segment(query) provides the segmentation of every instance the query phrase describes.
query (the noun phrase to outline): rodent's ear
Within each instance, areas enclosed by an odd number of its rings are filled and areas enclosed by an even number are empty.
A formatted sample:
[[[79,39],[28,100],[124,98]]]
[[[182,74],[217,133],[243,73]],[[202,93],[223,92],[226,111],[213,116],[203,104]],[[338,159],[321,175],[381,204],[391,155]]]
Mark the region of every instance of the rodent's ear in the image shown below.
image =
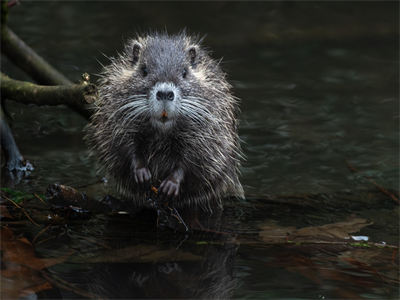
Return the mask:
[[[197,50],[195,46],[193,46],[189,48],[188,53],[190,63],[192,67],[195,67],[196,66],[197,56]]]
[[[132,65],[135,65],[139,59],[140,52],[141,48],[141,45],[137,42],[135,42],[132,48]]]

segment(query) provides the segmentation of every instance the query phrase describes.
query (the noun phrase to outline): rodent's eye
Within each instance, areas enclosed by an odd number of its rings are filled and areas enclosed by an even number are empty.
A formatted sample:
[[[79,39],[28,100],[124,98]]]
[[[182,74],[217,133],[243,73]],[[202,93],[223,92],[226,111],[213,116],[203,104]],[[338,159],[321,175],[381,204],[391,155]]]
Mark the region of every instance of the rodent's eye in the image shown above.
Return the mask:
[[[148,71],[146,65],[143,65],[141,68],[141,70],[143,77],[146,77],[148,75]]]
[[[187,77],[187,70],[186,68],[183,70],[182,77],[185,78]]]

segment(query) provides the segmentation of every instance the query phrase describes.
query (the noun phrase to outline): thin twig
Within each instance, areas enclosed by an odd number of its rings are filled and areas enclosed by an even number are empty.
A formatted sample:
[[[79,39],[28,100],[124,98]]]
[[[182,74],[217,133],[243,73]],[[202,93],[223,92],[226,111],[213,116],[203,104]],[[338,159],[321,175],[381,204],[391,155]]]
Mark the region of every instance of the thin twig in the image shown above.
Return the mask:
[[[37,226],[41,226],[33,220],[29,215],[24,208],[19,205],[14,201],[3,194],[2,197],[3,197],[8,201],[9,201],[15,206],[20,209],[21,209],[21,210],[29,220],[31,223]]]
[[[319,245],[340,245],[353,247],[357,247],[357,241],[333,241],[315,240],[311,240],[295,241],[289,240],[287,241],[265,242],[263,240],[263,245],[291,245],[296,246]],[[359,244],[361,245],[359,246],[367,246],[365,247],[371,246],[379,248],[383,248],[398,249],[398,246],[393,245],[376,243],[372,242],[363,242]],[[247,243],[240,241],[241,244],[252,245],[254,244],[253,242]]]
[[[32,194],[36,197],[34,198],[36,198],[44,204],[47,204],[40,196],[35,193]]]
[[[51,237],[47,238],[41,240],[36,243],[35,242],[35,246],[37,246],[48,241],[53,239],[57,237],[55,236],[49,236]]]
[[[23,208],[19,205],[13,200],[9,198],[3,194],[1,196],[5,198],[5,199],[9,201],[16,207],[20,209],[21,209]]]
[[[32,244],[36,244],[35,243],[38,237],[48,230],[50,226],[51,225],[49,225],[45,227],[39,231],[37,235],[36,235],[32,241]]]
[[[400,205],[400,201],[398,197],[392,193],[387,190],[383,187],[376,183],[371,177],[362,175],[362,177],[369,181],[372,184],[379,190],[384,194],[388,196],[395,202]],[[354,167],[347,161],[346,160],[347,167],[354,173],[358,173],[360,171]]]

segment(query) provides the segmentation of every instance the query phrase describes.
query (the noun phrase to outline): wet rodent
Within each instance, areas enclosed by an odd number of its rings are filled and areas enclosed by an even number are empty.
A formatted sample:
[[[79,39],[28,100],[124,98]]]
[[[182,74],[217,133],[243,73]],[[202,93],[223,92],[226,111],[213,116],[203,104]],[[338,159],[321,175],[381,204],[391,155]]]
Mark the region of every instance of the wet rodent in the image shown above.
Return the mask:
[[[231,94],[231,87],[219,65],[200,44],[200,40],[183,32],[175,35],[164,33],[153,33],[130,40],[121,54],[117,57],[111,59],[111,64],[104,68],[99,85],[99,97],[86,135],[91,151],[100,163],[102,170],[115,180],[117,188],[123,198],[133,201],[134,206],[145,206],[150,185],[158,187],[159,197],[173,202],[175,207],[194,206],[209,209],[222,206],[222,198],[229,196],[243,197],[243,190],[238,177],[240,162],[242,155],[237,131],[238,99]]]

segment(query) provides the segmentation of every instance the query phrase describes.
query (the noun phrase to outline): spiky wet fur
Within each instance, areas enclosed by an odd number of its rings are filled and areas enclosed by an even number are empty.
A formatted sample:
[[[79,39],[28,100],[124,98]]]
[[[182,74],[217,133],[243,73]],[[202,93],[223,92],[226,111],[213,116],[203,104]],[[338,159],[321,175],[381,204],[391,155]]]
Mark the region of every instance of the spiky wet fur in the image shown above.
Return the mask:
[[[122,54],[111,60],[111,64],[104,68],[99,85],[99,96],[91,122],[88,126],[86,138],[89,143],[91,151],[101,164],[101,172],[105,172],[116,181],[118,191],[126,199],[133,201],[135,206],[145,206],[147,195],[137,187],[134,178],[132,157],[138,154],[143,156],[145,164],[152,174],[151,182],[156,187],[173,172],[179,163],[183,168],[185,173],[178,197],[173,204],[178,207],[195,206],[210,210],[216,205],[221,207],[223,198],[227,196],[243,197],[243,190],[238,178],[241,155],[237,127],[238,99],[231,94],[231,87],[217,61],[213,60],[199,44],[199,40],[184,33],[176,35],[169,35],[165,33],[155,33],[128,41]],[[181,91],[181,100],[171,127],[166,130],[154,125],[149,100],[149,91],[157,82],[173,82]],[[188,52],[193,47],[196,52],[196,60],[191,62]],[[140,45],[140,52],[137,58],[133,55],[135,45]],[[145,63],[149,75],[144,78],[141,72]],[[182,68],[187,68],[187,77],[182,78]]]

